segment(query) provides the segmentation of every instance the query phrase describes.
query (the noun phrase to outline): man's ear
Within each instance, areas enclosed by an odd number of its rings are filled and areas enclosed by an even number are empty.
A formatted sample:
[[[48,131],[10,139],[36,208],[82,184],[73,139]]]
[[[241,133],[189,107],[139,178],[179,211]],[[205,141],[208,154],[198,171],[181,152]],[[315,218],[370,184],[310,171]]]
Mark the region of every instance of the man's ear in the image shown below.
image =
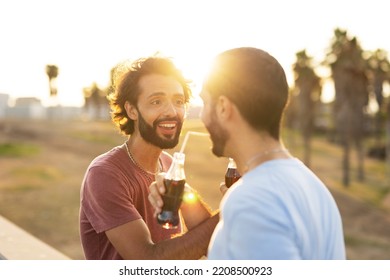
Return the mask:
[[[135,121],[136,120],[138,119],[138,112],[136,107],[128,102],[127,100],[124,105],[127,115],[130,119]]]
[[[216,113],[218,117],[221,121],[225,121],[227,120],[231,117],[232,111],[233,107],[232,109],[233,104],[226,96],[222,95],[218,97],[216,108]]]

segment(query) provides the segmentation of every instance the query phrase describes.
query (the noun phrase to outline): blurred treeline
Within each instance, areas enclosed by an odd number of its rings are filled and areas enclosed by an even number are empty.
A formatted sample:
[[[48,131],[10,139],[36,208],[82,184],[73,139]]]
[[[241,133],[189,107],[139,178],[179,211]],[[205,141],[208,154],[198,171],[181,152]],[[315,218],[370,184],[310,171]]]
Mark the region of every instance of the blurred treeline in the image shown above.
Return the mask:
[[[294,77],[294,83],[291,87],[291,97],[285,118],[285,125],[294,130],[298,131],[303,138],[304,148],[303,162],[310,167],[311,139],[314,133],[325,132],[329,140],[343,146],[343,184],[347,187],[350,183],[350,157],[352,148],[355,147],[358,157],[358,181],[364,181],[364,157],[368,155],[386,161],[390,168],[390,102],[389,93],[384,92],[384,85],[390,82],[390,65],[387,52],[383,49],[369,50],[363,50],[357,37],[350,36],[346,30],[336,28],[326,52],[324,61],[316,62],[304,49],[296,52],[296,61],[292,66]],[[84,88],[85,109],[94,111],[97,119],[107,111],[107,95],[112,91],[115,71],[115,66],[111,71],[111,83],[102,89],[96,83]],[[58,74],[58,67],[54,65],[47,65],[47,71],[51,95],[55,95],[57,91],[54,81]],[[334,87],[334,99],[329,103],[322,102],[321,97],[325,83],[332,83]],[[368,137],[375,140],[367,152],[364,148],[364,140]],[[324,76],[317,73],[326,68],[330,74]]]
[[[364,157],[367,155],[390,162],[390,99],[384,91],[384,85],[390,82],[390,65],[386,51],[382,49],[370,50],[363,50],[357,37],[351,37],[347,31],[336,28],[324,60],[316,64],[304,49],[296,53],[296,61],[292,67],[294,74],[294,84],[291,88],[291,98],[286,117],[286,125],[299,131],[304,140],[304,162],[310,167],[311,137],[318,131],[325,132],[329,140],[341,145],[343,149],[343,185],[347,187],[350,183],[350,161],[351,151],[354,146],[357,154],[358,180],[363,182],[365,178],[364,169]],[[334,86],[334,100],[329,103],[322,103],[321,98],[323,85],[330,81]],[[321,77],[318,73],[319,68],[327,68],[331,74],[327,77]],[[369,137],[375,139],[366,152],[364,141]]]

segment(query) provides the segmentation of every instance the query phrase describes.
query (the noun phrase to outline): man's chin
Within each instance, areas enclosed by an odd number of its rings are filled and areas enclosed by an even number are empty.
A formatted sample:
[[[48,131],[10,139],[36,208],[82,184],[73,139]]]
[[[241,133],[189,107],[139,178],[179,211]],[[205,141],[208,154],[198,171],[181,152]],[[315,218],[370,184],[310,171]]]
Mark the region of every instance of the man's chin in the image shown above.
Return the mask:
[[[172,149],[176,147],[178,143],[179,142],[164,142],[161,146],[160,144],[160,148],[163,149]]]
[[[170,149],[174,148],[178,145],[179,141],[180,140],[176,137],[172,136],[168,137],[159,138],[161,139],[158,144],[157,146],[161,148],[162,149]]]
[[[214,145],[212,148],[212,152],[215,156],[219,157],[223,157],[224,156],[223,149],[223,148],[218,147]]]

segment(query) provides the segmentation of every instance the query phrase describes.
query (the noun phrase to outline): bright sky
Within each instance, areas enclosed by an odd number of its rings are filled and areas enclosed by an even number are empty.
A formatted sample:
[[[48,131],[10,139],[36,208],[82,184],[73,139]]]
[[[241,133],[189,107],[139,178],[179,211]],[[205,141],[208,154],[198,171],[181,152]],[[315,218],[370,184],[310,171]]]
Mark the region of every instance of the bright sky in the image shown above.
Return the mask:
[[[108,85],[110,69],[120,61],[151,55],[158,51],[165,55],[173,57],[185,74],[199,85],[204,71],[212,57],[219,52],[233,47],[248,46],[259,47],[269,52],[279,60],[292,83],[291,65],[295,62],[295,53],[305,48],[318,62],[322,60],[336,27],[346,29],[351,36],[357,36],[364,49],[373,50],[380,48],[390,51],[390,32],[389,13],[390,2],[386,0],[356,0],[352,1],[334,0],[190,0],[55,0],[0,0],[0,93],[7,93],[13,98],[25,96],[35,96],[47,104],[49,93],[47,76],[44,69],[47,64],[56,64],[59,68],[59,75],[57,80],[59,101],[61,105],[83,106],[82,88],[90,86],[95,81],[102,87]]]

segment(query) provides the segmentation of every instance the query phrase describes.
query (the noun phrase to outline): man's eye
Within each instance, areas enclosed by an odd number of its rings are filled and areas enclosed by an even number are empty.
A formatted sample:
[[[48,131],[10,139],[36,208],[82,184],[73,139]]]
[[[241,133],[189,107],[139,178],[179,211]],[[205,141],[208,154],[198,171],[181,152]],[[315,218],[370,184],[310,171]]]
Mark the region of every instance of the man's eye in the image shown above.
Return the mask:
[[[176,99],[176,104],[179,105],[183,105],[184,104],[184,100],[182,99],[178,99],[177,101]]]
[[[161,101],[159,100],[154,100],[150,103],[153,105],[157,105],[161,104]]]

